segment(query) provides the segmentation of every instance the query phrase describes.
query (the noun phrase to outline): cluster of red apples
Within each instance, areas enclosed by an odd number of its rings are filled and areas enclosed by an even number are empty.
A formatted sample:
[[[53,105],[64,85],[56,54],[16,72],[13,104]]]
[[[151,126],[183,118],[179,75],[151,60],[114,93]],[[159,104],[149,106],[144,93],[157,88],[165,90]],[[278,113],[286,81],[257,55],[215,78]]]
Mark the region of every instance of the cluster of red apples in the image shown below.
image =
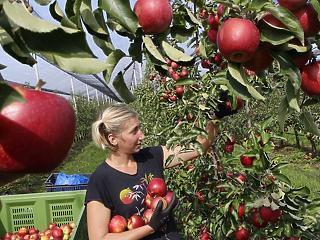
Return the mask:
[[[146,224],[148,224],[159,201],[163,201],[163,209],[165,209],[171,201],[173,196],[173,192],[168,190],[165,181],[161,178],[153,178],[149,183],[147,187],[147,194],[144,200],[144,204],[146,208],[142,216],[135,214],[127,219],[121,215],[117,215],[113,216],[108,226],[109,232],[112,233],[120,233],[125,231],[130,230],[144,226]]]
[[[207,33],[207,37],[210,42],[217,45],[218,51],[216,55],[208,59],[203,59],[201,63],[203,68],[211,68],[213,64],[220,65],[222,61],[220,55],[230,62],[239,63],[243,66],[246,71],[254,74],[262,71],[271,66],[274,58],[270,55],[272,50],[278,51],[282,49],[280,45],[273,45],[269,43],[260,41],[260,29],[265,26],[276,28],[287,28],[284,24],[270,13],[267,13],[256,23],[248,19],[238,18],[228,18],[222,23],[221,18],[224,12],[224,6],[219,3],[217,13],[212,12],[208,14],[205,9],[199,12],[199,17],[206,20],[209,27]],[[295,50],[289,50],[287,53],[291,61],[301,72],[301,89],[309,96],[320,96],[320,62],[309,63],[313,56],[308,38],[313,37],[320,31],[320,24],[317,13],[313,6],[305,0],[287,1],[289,0],[279,0],[279,7],[285,8],[295,16],[300,24],[304,34],[305,40],[304,45],[309,49],[305,52],[298,52]],[[294,38],[289,43],[299,46],[304,46],[298,39]]]
[[[2,235],[1,240],[67,240],[71,238],[71,235],[76,226],[74,222],[71,222],[67,224],[63,224],[59,227],[56,223],[52,223],[48,224],[48,228],[47,229],[43,231],[39,231],[37,228],[33,227],[31,228],[21,227],[17,232],[13,233],[7,232],[3,237]]]

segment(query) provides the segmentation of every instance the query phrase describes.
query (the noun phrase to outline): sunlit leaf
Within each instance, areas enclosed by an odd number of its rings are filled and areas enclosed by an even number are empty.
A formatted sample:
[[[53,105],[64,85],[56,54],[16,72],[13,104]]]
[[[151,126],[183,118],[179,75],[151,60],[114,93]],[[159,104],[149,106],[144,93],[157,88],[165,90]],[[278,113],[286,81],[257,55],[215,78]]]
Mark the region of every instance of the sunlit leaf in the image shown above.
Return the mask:
[[[114,19],[120,24],[133,34],[135,33],[138,27],[138,23],[137,18],[133,11],[131,9],[129,0],[98,0],[98,6],[102,9],[106,11],[108,16],[110,16]]]
[[[168,43],[164,41],[162,41],[162,46],[164,51],[169,58],[174,61],[179,62],[189,62],[193,60],[193,57],[190,56],[179,50],[172,46]]]
[[[143,41],[145,45],[145,46],[150,54],[158,60],[164,63],[166,63],[166,61],[161,54],[158,49],[154,44],[151,38],[147,36],[145,36],[143,37]]]

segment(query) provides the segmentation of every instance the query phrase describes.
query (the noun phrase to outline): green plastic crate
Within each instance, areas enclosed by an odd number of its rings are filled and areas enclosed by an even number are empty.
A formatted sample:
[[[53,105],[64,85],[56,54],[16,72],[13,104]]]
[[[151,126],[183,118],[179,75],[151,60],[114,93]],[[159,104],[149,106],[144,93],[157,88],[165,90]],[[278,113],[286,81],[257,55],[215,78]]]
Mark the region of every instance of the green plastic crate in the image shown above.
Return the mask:
[[[5,232],[16,232],[19,228],[24,227],[30,228],[35,227],[42,231],[46,229],[49,223],[57,223],[58,226],[68,223],[73,220],[76,224],[76,229],[74,229],[71,239],[83,240],[87,240],[86,213],[84,205],[85,190],[81,190],[79,191],[53,192],[45,193],[22,194],[14,195],[0,196],[0,236],[4,235]]]

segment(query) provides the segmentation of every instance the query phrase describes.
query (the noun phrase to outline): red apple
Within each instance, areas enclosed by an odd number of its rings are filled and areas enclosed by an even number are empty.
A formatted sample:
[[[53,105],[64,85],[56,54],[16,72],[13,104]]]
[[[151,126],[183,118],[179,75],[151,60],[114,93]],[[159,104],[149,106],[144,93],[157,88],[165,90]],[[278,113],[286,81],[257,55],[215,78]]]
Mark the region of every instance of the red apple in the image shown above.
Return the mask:
[[[150,220],[153,214],[153,210],[152,209],[148,209],[144,212],[143,217],[143,218],[146,224],[149,223]]]
[[[187,77],[189,73],[187,69],[188,68],[183,67],[182,72],[181,70],[180,77],[182,78],[186,78]]]
[[[33,227],[29,229],[29,233],[30,235],[34,234],[38,234],[39,232],[39,230],[34,227]]]
[[[59,227],[52,229],[52,237],[55,238],[62,238],[64,233],[61,228],[57,228]]]
[[[208,24],[209,24],[211,29],[218,29],[219,23],[219,16],[216,14],[210,14],[208,18]]]
[[[245,156],[247,155],[242,155],[240,158],[240,160],[243,166],[247,167],[251,167],[253,164],[253,160],[254,162],[255,157]]]
[[[240,220],[243,216],[244,218],[245,212],[245,204],[244,203],[240,203],[238,209],[238,217]]]
[[[305,0],[278,0],[279,5],[283,7],[289,9],[287,10],[293,11],[298,9],[304,6],[307,1]]]
[[[320,23],[318,17],[318,15],[316,11],[311,4],[307,3],[301,8],[297,10],[294,14],[297,18],[299,21],[304,32],[304,36],[305,38],[314,36],[319,32],[320,28]]]
[[[273,213],[271,208],[269,207],[268,207],[262,206],[264,207],[260,207],[259,210],[260,215],[261,219],[265,222],[269,222],[272,218]]]
[[[261,215],[260,215],[258,210],[256,209],[254,209],[252,210],[251,219],[250,219],[252,224],[257,228],[264,228],[267,224],[268,222],[261,218]]]
[[[30,235],[30,240],[39,240],[40,239],[40,235],[37,233],[33,234]]]
[[[184,92],[184,87],[182,86],[177,85],[175,91],[177,96],[183,96]]]
[[[173,191],[167,191],[167,193],[164,198],[166,201],[168,205],[169,205],[169,204],[171,201],[174,194]]]
[[[62,230],[64,234],[66,234],[70,235],[72,231],[72,227],[71,229],[70,225],[66,224],[62,224],[60,227],[61,231]]]
[[[228,153],[232,153],[234,149],[234,145],[232,144],[225,144],[224,149],[225,152]]]
[[[200,204],[204,203],[205,201],[205,196],[203,195],[204,194],[198,191],[195,193],[195,195],[197,198]]]
[[[26,172],[31,173],[51,171],[59,165],[66,157],[73,142],[75,131],[75,115],[74,110],[68,101],[64,98],[55,94],[47,93],[40,91],[32,90],[19,86],[13,87],[25,98],[26,102],[13,102],[1,110],[0,115],[0,130],[1,134],[0,145],[0,172]]]
[[[273,210],[272,213],[271,217],[270,218],[270,222],[273,223],[277,222],[281,217],[282,215],[282,210],[280,209],[275,209],[277,210]]]
[[[130,230],[140,227],[145,225],[145,222],[142,217],[136,214],[135,214],[128,219],[127,228]]]
[[[23,227],[19,228],[19,229],[17,233],[20,237],[22,237],[28,234],[29,232],[27,228]]]
[[[237,175],[236,179],[240,184],[243,184],[247,179],[246,175],[240,173],[239,175],[238,173],[238,177]]]
[[[127,226],[127,222],[125,218],[123,216],[119,215],[114,215],[116,216],[113,216],[108,226],[110,234],[111,233],[119,233],[125,231]]]
[[[172,61],[171,64],[172,69],[178,69],[179,68],[179,64],[175,63],[177,62]]]
[[[225,6],[223,4],[219,3],[217,7],[217,13],[220,18],[224,13],[225,9]]]
[[[162,201],[163,203],[162,209],[165,209],[168,205],[166,201],[163,197],[155,197],[152,201],[151,205],[151,209],[154,210],[156,208],[159,201]]]
[[[147,191],[152,195],[150,196],[159,196],[164,197],[166,195],[167,191],[167,187],[165,181],[161,178],[153,178],[149,183],[147,187]]]
[[[234,233],[235,240],[249,240],[250,238],[250,231],[244,227],[239,227]]]
[[[145,198],[144,203],[147,208],[151,208],[151,205],[153,198],[148,192]]]
[[[258,29],[255,24],[251,21],[247,19],[233,18],[228,18],[220,27],[218,31],[217,39],[217,43],[220,53],[228,60],[232,62],[236,62],[241,63],[245,62],[252,58],[258,47],[260,42],[260,33]]]
[[[137,16],[139,24],[140,24],[143,30],[147,34],[158,34],[163,32],[167,30],[171,24],[172,18],[172,8],[168,0],[138,0],[134,6],[134,11]]]
[[[262,71],[269,67],[273,61],[273,57],[271,56],[269,48],[263,45],[260,45],[256,52],[254,54],[252,58],[248,61],[243,64],[243,66],[251,71],[258,72]]]
[[[301,73],[301,88],[307,95],[312,96],[319,96],[320,94],[320,62],[314,62],[303,67]]]
[[[215,29],[210,29],[209,31],[208,29],[207,35],[210,42],[215,43],[216,43],[217,37],[217,33],[219,32]]]
[[[30,234],[27,234],[23,236],[22,239],[23,240],[30,240]]]
[[[55,223],[49,223],[48,225],[48,229],[53,230],[51,229],[57,228],[57,224]]]

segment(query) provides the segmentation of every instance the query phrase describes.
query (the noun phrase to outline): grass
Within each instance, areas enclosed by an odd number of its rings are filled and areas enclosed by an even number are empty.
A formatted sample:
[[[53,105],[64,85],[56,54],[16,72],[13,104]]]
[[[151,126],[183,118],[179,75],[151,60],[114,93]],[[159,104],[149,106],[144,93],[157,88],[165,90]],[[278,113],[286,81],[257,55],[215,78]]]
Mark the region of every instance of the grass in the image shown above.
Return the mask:
[[[106,159],[107,153],[99,149],[91,142],[84,142],[86,141],[75,144],[70,150],[68,158],[56,169],[52,172],[63,172],[67,174],[72,174],[89,173],[93,172],[100,163]],[[9,194],[18,194],[40,192],[44,192],[46,191],[44,183],[51,173],[46,173],[42,174],[29,174],[25,175],[20,178],[5,185],[0,187],[0,195]]]
[[[285,147],[287,148],[280,149],[275,152],[275,157],[277,157],[279,162],[286,162],[290,164],[282,169],[283,174],[284,174],[289,178],[291,182],[294,187],[302,187],[307,186],[311,191],[310,198],[320,197],[315,193],[320,192],[320,184],[319,186],[320,178],[320,170],[319,172],[320,164],[320,158],[312,158],[304,152],[298,149],[290,147]]]

